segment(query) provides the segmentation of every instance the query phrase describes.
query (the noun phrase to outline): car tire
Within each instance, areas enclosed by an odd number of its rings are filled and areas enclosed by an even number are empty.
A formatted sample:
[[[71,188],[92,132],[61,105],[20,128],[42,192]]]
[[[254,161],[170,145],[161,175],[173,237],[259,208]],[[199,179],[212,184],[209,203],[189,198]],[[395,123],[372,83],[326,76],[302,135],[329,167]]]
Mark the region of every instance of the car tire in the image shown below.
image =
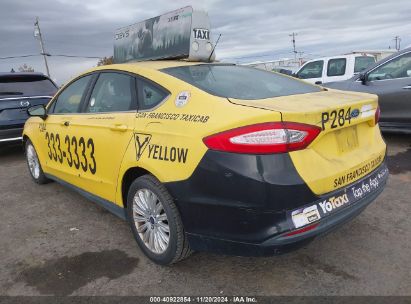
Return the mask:
[[[30,174],[30,175],[35,183],[40,184],[45,184],[50,182],[51,180],[46,177],[43,171],[36,151],[34,147],[34,146],[30,140],[25,141],[25,152],[26,160]]]
[[[140,248],[144,253],[148,257],[157,264],[168,265],[175,263],[189,256],[192,252],[189,246],[183,227],[180,215],[172,197],[162,183],[152,175],[144,175],[134,180],[129,189],[127,199],[127,217],[133,234]]]

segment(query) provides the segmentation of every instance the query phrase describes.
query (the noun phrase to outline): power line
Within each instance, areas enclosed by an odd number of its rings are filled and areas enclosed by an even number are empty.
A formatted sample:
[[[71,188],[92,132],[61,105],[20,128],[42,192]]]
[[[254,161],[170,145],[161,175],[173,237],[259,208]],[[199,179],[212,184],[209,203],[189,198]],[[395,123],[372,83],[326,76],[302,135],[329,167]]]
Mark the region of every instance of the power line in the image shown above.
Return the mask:
[[[227,57],[223,59],[241,59],[254,58],[258,58],[274,56],[279,55],[292,53],[290,52],[278,52],[269,54],[261,55],[253,55],[237,57]]]
[[[23,58],[30,57],[41,56],[41,54],[32,54],[28,55],[22,55],[14,56],[0,57],[0,59],[8,59]]]
[[[0,60],[5,59],[14,59],[19,58],[34,57],[38,56],[57,57],[78,58],[91,59],[100,59],[104,57],[105,56],[100,57],[94,56],[84,56],[76,55],[58,54],[43,53],[39,54],[35,54],[21,55],[14,56],[0,57]]]
[[[100,59],[104,57],[88,56],[84,56],[72,55],[60,54],[56,54],[50,55],[52,54],[47,54],[47,56],[61,57],[76,58],[94,59]]]

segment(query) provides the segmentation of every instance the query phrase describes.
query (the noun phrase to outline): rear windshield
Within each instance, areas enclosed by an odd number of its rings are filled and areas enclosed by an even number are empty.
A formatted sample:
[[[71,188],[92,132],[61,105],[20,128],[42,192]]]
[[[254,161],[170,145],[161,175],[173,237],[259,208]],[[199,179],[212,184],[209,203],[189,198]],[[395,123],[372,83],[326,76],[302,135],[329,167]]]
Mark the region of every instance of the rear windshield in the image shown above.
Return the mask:
[[[166,68],[161,71],[164,72],[199,88],[213,95],[229,98],[254,100],[275,97],[309,93],[322,91],[318,87],[295,80],[289,77],[253,68],[243,66],[227,65],[214,65],[205,64],[200,65]]]
[[[363,56],[361,57],[356,57],[355,60],[354,73],[358,73],[366,69],[370,66],[375,63],[375,61],[374,57],[367,56]]]
[[[31,96],[52,96],[56,92],[57,88],[49,79],[42,76],[32,75],[18,75],[14,76],[4,76],[0,77],[0,98],[8,97]]]

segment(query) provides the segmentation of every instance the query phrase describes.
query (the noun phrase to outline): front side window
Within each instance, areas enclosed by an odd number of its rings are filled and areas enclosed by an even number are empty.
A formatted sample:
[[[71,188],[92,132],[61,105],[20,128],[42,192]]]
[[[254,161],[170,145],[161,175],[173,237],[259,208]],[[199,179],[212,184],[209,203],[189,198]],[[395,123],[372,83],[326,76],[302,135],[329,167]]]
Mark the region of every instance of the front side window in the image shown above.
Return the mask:
[[[400,78],[411,77],[411,53],[407,53],[402,55],[391,60],[372,71],[368,76],[368,80],[370,81],[392,79]]]
[[[303,79],[317,78],[321,78],[322,76],[324,61],[322,60],[318,60],[320,61],[315,61],[307,63],[297,74],[298,78]]]
[[[162,71],[199,88],[200,89],[213,95],[227,98],[231,98],[252,100],[316,92],[321,91],[318,87],[278,74],[253,68],[243,66],[216,64],[200,64],[202,65],[184,66],[163,69]]]
[[[86,108],[85,112],[91,113],[114,112],[136,110],[136,103],[134,100],[132,92],[135,86],[134,77],[125,74],[108,72],[100,74],[90,97],[88,105]]]
[[[327,71],[327,76],[341,76],[345,74],[346,68],[346,59],[344,58],[338,58],[334,59],[330,59],[328,62]]]
[[[58,114],[75,113],[80,113],[80,105],[83,98],[86,92],[87,86],[92,76],[93,75],[87,75],[75,81],[70,84],[60,93],[55,102],[54,108],[53,112]]]
[[[375,63],[375,59],[374,57],[366,56],[360,56],[362,57],[357,57],[355,58],[354,73],[358,73],[366,69],[370,66]]]

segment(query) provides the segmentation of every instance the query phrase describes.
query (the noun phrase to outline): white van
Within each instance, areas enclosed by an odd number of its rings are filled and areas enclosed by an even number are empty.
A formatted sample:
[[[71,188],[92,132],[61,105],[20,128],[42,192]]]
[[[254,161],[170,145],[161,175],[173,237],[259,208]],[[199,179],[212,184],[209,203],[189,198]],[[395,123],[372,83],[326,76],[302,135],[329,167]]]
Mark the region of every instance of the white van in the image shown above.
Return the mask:
[[[354,74],[361,72],[371,65],[376,61],[374,56],[366,54],[351,54],[349,55],[345,55],[321,58],[308,61],[299,69],[295,76],[308,82],[315,84],[320,84],[330,82],[341,81],[349,79],[354,76]]]

